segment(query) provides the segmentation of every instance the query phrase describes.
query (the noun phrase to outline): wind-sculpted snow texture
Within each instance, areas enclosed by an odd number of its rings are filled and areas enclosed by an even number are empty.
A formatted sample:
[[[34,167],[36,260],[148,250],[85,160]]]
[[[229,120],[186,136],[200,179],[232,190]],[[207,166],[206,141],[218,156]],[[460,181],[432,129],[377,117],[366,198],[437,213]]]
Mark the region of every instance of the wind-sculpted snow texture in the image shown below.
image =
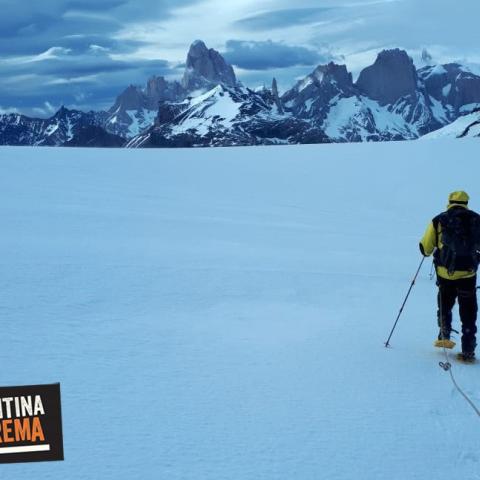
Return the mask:
[[[429,279],[429,263],[424,264],[388,350],[383,346],[420,259],[417,243],[431,217],[445,208],[448,192],[463,187],[471,196],[471,207],[480,211],[478,139],[352,144],[182,150],[96,150],[0,148],[0,170],[2,361],[2,386],[61,381],[66,462],[8,465],[8,479],[99,480],[164,479],[174,480],[317,479],[353,480],[477,479],[480,468],[479,420],[450,382],[449,375],[437,366],[443,355],[431,345],[437,333],[435,282]],[[479,366],[454,365],[456,378],[475,402],[480,403]],[[454,328],[459,329],[458,313],[454,312]]]
[[[131,85],[119,95],[108,112],[89,113],[73,112],[68,115],[82,115],[85,120],[117,137],[116,143],[130,147],[174,147],[255,145],[402,140],[416,139],[446,126],[480,108],[480,77],[458,64],[427,66],[417,70],[412,60],[405,51],[397,49],[381,51],[374,64],[364,69],[355,83],[346,66],[333,63],[321,65],[280,96],[275,78],[270,89],[250,90],[238,81],[233,69],[217,51],[210,49],[201,41],[195,41],[188,52],[185,71],[181,82],[154,76],[149,79],[145,87]],[[52,119],[40,121],[12,114],[0,116],[0,144],[67,145],[68,134],[51,134],[57,124],[58,112]],[[80,136],[74,144],[97,145],[107,134],[100,135],[96,127],[96,140],[89,142],[88,134]]]

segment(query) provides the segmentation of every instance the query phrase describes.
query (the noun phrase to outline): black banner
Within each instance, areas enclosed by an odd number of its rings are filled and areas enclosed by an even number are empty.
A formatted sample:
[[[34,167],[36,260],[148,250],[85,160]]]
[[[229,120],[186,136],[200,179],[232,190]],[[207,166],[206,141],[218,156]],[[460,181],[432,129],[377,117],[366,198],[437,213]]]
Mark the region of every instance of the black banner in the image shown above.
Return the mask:
[[[50,385],[41,385],[10,387],[0,387],[0,463],[7,463],[64,460],[61,412],[60,389],[60,384],[52,384]]]

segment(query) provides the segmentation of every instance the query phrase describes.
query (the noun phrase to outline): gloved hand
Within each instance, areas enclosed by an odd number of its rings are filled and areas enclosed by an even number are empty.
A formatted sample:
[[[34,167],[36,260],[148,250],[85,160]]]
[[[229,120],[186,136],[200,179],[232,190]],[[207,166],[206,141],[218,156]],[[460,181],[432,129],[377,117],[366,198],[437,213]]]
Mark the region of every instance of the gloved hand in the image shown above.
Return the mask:
[[[424,248],[422,244],[423,243],[419,243],[419,248],[421,253],[424,257],[428,257],[429,256],[425,254]]]

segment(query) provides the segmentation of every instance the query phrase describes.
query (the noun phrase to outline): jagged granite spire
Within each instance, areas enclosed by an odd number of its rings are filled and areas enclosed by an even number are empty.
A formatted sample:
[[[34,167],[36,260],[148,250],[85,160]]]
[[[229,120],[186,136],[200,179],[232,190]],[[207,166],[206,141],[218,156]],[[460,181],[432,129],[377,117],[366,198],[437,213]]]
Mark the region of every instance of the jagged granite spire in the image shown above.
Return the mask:
[[[189,91],[208,88],[221,84],[227,86],[234,86],[238,83],[233,69],[217,51],[213,49],[208,49],[203,41],[197,40],[191,46],[188,53],[185,72],[182,81],[183,88]]]
[[[283,106],[278,92],[278,87],[276,78],[273,78],[272,83],[272,94],[274,98],[274,100],[280,114],[283,114],[284,112]]]

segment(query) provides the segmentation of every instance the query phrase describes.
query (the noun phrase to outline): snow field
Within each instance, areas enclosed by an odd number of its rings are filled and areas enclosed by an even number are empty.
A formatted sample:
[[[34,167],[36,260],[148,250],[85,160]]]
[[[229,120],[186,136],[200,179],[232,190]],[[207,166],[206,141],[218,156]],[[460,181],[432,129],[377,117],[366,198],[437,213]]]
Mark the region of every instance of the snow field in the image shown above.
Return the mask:
[[[0,310],[2,314],[2,386],[61,381],[66,462],[7,466],[12,478],[79,479],[293,479],[421,479],[480,478],[478,421],[437,364],[443,357],[431,346],[435,335],[435,288],[425,264],[388,350],[383,346],[420,259],[417,244],[429,220],[444,208],[450,190],[465,189],[472,197],[471,207],[480,210],[476,140],[440,140],[428,142],[177,150],[107,150],[0,148],[0,253]],[[479,403],[478,366],[454,365],[456,377],[468,393]]]

